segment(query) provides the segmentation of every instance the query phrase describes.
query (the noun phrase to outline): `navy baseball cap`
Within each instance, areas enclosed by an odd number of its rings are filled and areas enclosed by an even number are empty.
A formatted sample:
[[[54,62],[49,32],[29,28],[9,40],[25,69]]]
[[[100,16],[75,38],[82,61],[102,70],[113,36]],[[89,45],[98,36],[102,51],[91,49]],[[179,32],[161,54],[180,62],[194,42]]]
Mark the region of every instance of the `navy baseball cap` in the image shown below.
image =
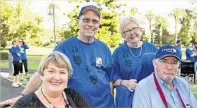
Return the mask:
[[[156,54],[156,58],[155,56],[156,59],[161,59],[165,57],[176,57],[180,62],[181,60],[180,55],[178,50],[173,46],[169,45],[163,45],[165,46],[161,46]]]
[[[100,19],[100,9],[93,5],[87,5],[83,7],[82,7],[79,13],[78,19],[79,17],[80,19],[81,14],[82,16],[84,12],[88,10],[92,10],[92,11],[96,12],[96,13]]]

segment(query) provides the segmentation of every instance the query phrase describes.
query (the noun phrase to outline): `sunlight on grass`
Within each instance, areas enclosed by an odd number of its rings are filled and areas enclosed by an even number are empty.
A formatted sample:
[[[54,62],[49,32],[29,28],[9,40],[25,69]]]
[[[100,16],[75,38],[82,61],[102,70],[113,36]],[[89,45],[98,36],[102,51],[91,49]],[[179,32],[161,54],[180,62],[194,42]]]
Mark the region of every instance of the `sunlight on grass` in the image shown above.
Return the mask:
[[[196,98],[197,100],[197,84],[191,86],[191,90]]]
[[[0,62],[0,67],[3,68],[8,68],[9,67],[9,63],[7,62]]]

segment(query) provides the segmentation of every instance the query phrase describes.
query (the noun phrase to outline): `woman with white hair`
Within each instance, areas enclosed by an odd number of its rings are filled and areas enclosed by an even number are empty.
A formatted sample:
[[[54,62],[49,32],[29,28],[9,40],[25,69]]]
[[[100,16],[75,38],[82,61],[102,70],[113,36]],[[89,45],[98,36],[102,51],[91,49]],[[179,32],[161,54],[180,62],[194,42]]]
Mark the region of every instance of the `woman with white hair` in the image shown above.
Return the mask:
[[[15,103],[13,107],[16,108],[63,108],[82,107],[91,107],[91,105],[87,102],[76,92],[73,89],[67,88],[68,79],[71,77],[72,71],[72,67],[70,62],[68,58],[63,54],[59,52],[54,51],[45,58],[44,58],[40,64],[39,69],[39,73],[41,76],[42,84],[40,88],[33,93],[26,95],[21,98]]]
[[[146,65],[152,64],[152,59],[141,59],[146,55],[152,53],[155,53],[152,56],[154,55],[157,50],[157,48],[152,44],[141,40],[143,30],[140,24],[137,20],[137,19],[131,16],[125,16],[121,21],[120,26],[120,30],[121,34],[125,41],[125,43],[120,46],[114,51],[113,56],[113,70],[114,78],[113,76],[114,81],[114,85],[116,88],[116,107],[127,107],[131,108],[132,106],[132,101],[134,92],[136,85],[139,80],[144,78],[151,74],[153,71],[153,65],[152,68],[142,68],[144,64]],[[153,58],[155,57],[150,57]]]

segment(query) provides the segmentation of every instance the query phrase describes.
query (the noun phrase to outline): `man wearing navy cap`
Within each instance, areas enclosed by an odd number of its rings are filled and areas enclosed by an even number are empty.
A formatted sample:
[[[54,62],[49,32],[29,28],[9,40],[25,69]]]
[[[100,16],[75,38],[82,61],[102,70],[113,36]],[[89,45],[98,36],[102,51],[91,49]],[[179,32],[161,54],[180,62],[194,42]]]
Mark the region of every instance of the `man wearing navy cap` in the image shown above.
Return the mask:
[[[197,108],[197,102],[194,96],[191,91],[189,86],[187,82],[179,77],[176,76],[176,75],[178,71],[179,64],[181,60],[180,55],[177,49],[174,47],[170,45],[165,45],[161,47],[160,47],[158,51],[154,60],[153,59],[154,72],[148,77],[139,82],[139,83],[136,88],[134,96],[133,104],[133,108]]]
[[[83,7],[82,7],[79,14],[78,21],[79,34],[64,41],[57,46],[54,50],[62,53],[66,55],[69,59],[72,65],[73,69],[73,74],[71,78],[69,79],[68,83],[68,87],[73,89],[76,91],[91,103],[92,103],[94,107],[105,108],[114,108],[114,100],[111,91],[110,84],[112,84],[111,73],[110,66],[111,68],[111,54],[110,50],[107,46],[107,45],[102,42],[98,40],[94,37],[98,30],[100,25],[100,9],[93,5],[88,5]],[[23,94],[28,94],[32,92],[39,87],[40,82],[40,77],[37,71],[32,77],[30,81],[22,93]],[[18,98],[11,99],[3,103],[3,105],[8,104],[13,104],[20,97],[16,97]]]

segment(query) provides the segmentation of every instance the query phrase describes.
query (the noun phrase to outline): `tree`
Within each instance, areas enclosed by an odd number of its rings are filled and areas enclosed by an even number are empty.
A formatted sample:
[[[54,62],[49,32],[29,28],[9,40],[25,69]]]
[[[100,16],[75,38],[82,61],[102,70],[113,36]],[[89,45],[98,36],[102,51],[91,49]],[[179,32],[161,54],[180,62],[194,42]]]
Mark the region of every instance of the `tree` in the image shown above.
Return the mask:
[[[192,15],[192,11],[188,9],[185,9],[185,17],[184,15],[183,19],[180,20],[180,22],[182,25],[181,29],[179,33],[179,36],[182,37],[182,41],[184,45],[185,45],[190,42],[192,38],[191,33],[191,25]]]
[[[148,41],[152,43],[154,43],[154,39],[152,35],[152,20],[154,19],[154,15],[152,11],[150,9],[145,15],[145,16],[147,19],[149,23],[149,34],[150,32],[149,36],[150,34]]]
[[[159,46],[163,45],[162,44],[163,28],[164,29],[166,29],[168,27],[168,23],[167,22],[163,17],[159,15],[160,16],[157,16],[155,17],[156,25],[157,26],[159,27]]]
[[[42,22],[42,17],[36,15],[27,9],[24,9],[22,3],[21,5],[20,0],[17,0],[16,7],[14,7],[9,4],[5,1],[1,0],[1,15],[0,19],[1,27],[0,25],[1,31],[0,29],[1,38],[3,41],[1,42],[1,46],[4,47],[6,46],[6,42],[9,41],[15,40],[22,39],[29,41],[30,43],[39,45],[41,42],[39,38],[39,33],[43,31],[43,29],[39,27],[40,22]]]
[[[175,23],[175,39],[174,44],[176,42],[178,37],[177,34],[178,34],[177,29],[177,25],[179,20],[183,15],[183,11],[181,9],[177,8],[175,9],[174,9],[172,13],[169,15],[172,15],[174,17]]]
[[[130,12],[132,16],[135,16],[137,14],[138,10],[138,9],[134,7],[132,8],[131,8]]]

